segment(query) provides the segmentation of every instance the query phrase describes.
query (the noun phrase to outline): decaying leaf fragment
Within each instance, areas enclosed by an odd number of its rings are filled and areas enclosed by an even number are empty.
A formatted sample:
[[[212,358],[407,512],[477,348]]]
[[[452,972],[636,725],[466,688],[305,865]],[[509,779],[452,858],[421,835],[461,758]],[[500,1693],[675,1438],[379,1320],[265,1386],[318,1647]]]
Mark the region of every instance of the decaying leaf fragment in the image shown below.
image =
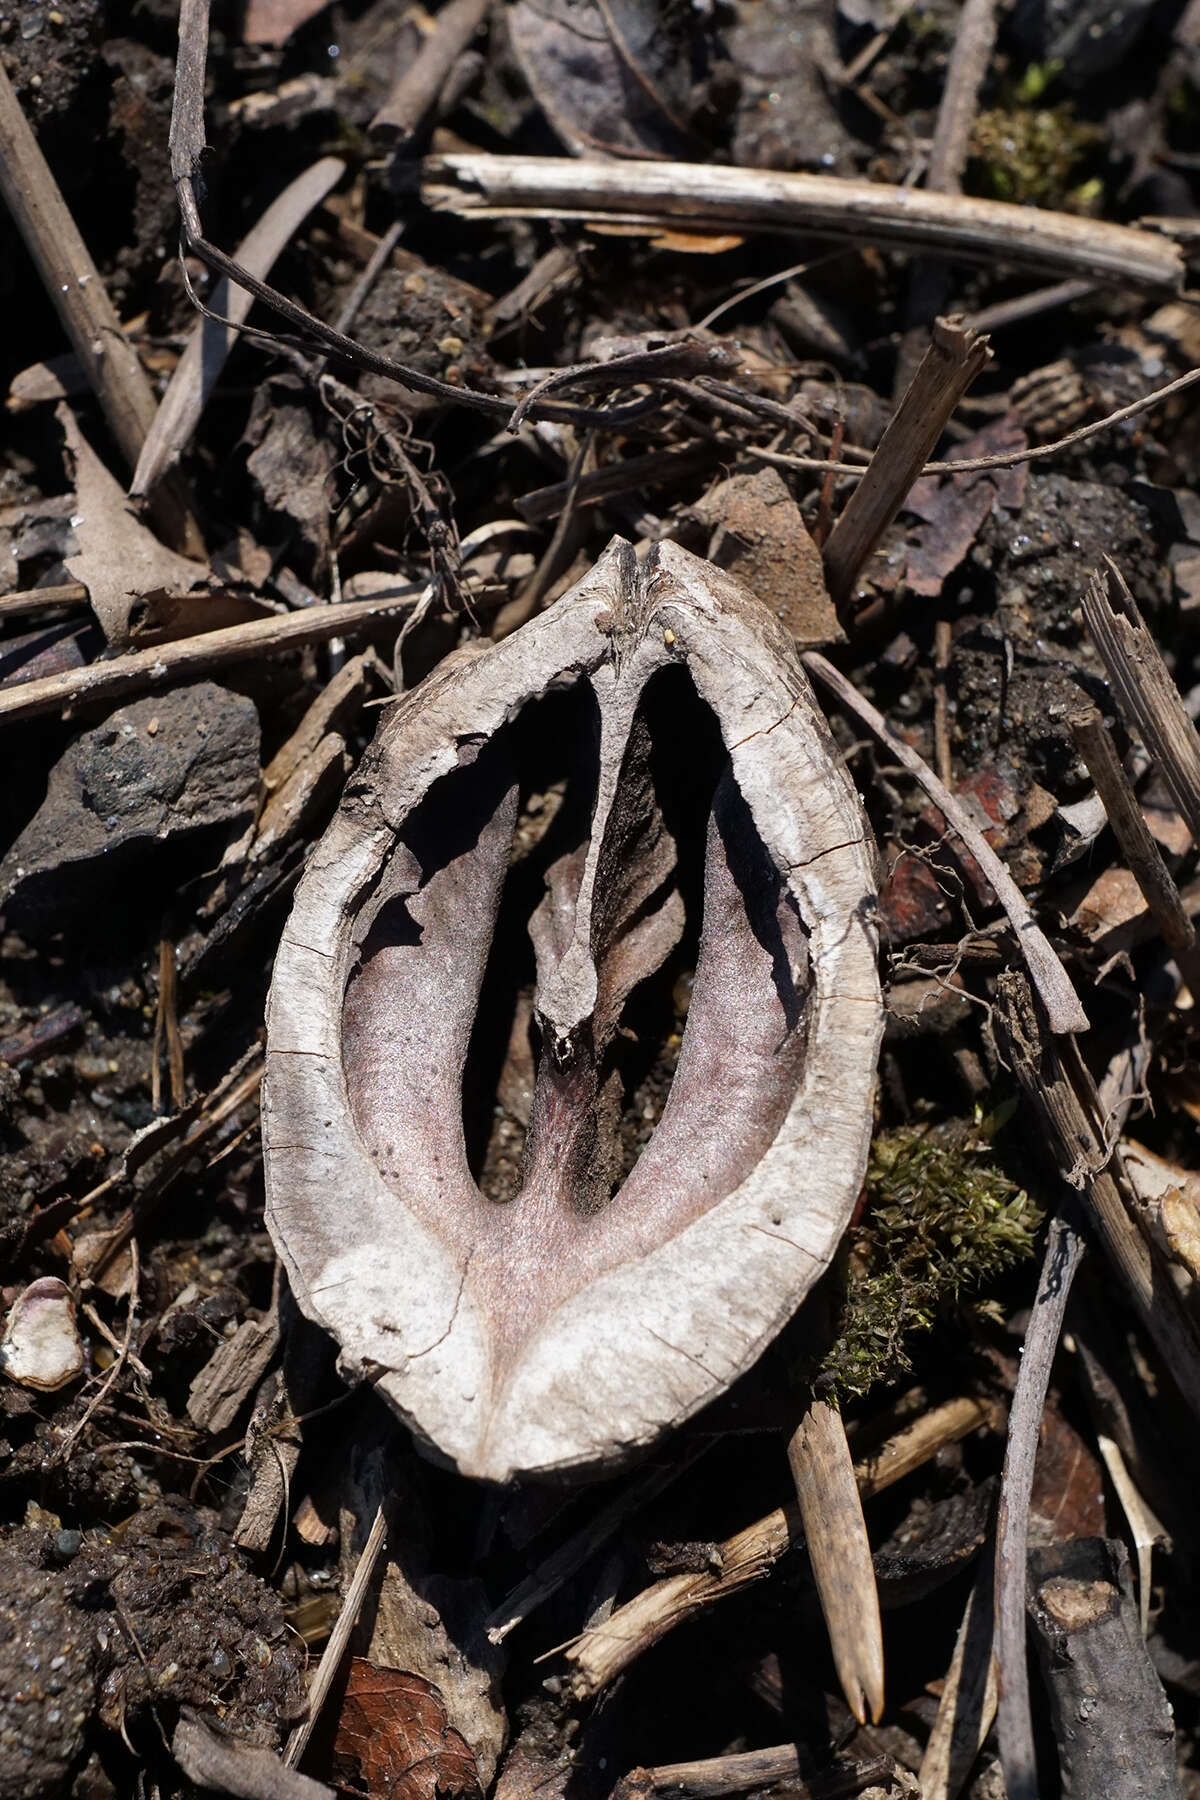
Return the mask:
[[[495,648],[453,656],[390,713],[305,874],[277,959],[270,1006],[264,1125],[269,1223],[300,1306],[338,1338],[346,1370],[369,1374],[435,1453],[482,1479],[610,1467],[715,1396],[758,1357],[827,1266],[863,1179],[882,1012],[874,952],[872,856],[865,818],[785,632],[736,580],[669,543],[641,563],[619,540],[570,594]],[[501,1070],[523,1056],[533,1073],[523,1154],[496,1133]],[[685,976],[693,982],[681,1038],[677,1011]]]

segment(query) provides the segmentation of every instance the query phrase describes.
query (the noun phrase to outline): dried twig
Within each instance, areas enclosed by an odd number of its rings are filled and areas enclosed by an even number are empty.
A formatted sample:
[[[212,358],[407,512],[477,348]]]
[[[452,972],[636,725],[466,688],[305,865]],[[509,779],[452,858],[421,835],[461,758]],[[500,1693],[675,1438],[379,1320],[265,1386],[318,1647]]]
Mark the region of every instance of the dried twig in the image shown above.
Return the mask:
[[[964,1786],[995,1717],[998,1696],[995,1658],[993,1651],[993,1570],[990,1562],[983,1563],[967,1603],[933,1727],[920,1765],[919,1782],[922,1800],[954,1800]]]
[[[1062,964],[1034,917],[1031,908],[1010,874],[960,802],[946,788],[915,750],[894,733],[881,715],[827,660],[815,652],[802,653],[807,668],[872,732],[894,757],[916,778],[982,870],[1009,918],[1031,977],[1045,1005],[1052,1031],[1059,1034],[1088,1030],[1088,1020]]]
[[[539,523],[551,518],[560,518],[565,508],[580,509],[648,487],[685,480],[709,467],[714,459],[711,447],[705,444],[691,444],[674,451],[660,450],[641,455],[622,457],[604,466],[568,476],[564,481],[533,490],[519,499],[516,504],[522,518],[531,523]]]
[[[599,1692],[645,1651],[688,1617],[766,1577],[787,1551],[805,1541],[799,1507],[794,1503],[766,1515],[720,1545],[720,1571],[670,1576],[648,1587],[614,1612],[609,1619],[589,1629],[565,1653],[573,1667],[572,1688],[581,1698]],[[960,1397],[930,1410],[855,1465],[855,1477],[864,1500],[893,1484],[933,1457],[942,1446],[965,1436],[989,1420],[990,1408],[972,1397]]]
[[[88,605],[88,589],[81,582],[69,582],[10,594],[0,597],[0,622],[7,618],[26,615],[48,609],[64,609]]]
[[[881,1783],[888,1784],[896,1768],[889,1757],[877,1757],[853,1767],[840,1766],[802,1780],[802,1768],[808,1760],[795,1744],[631,1771],[613,1790],[613,1800],[648,1800],[651,1795],[670,1795],[675,1800],[718,1800],[722,1796],[785,1784],[790,1800],[841,1800]]]
[[[414,606],[424,590],[412,583],[385,597],[312,608],[300,612],[257,619],[106,660],[56,675],[28,681],[0,691],[0,724],[95,702],[123,701],[145,690],[193,679],[198,674],[224,665],[338,637],[360,637],[400,621]]]
[[[176,948],[168,935],[160,939],[158,999],[152,1053],[152,1109],[156,1114],[161,1112],[161,1056],[166,1047],[172,1110],[183,1108],[185,1097],[184,1054],[178,1016]]]
[[[955,257],[1007,261],[1118,284],[1180,291],[1185,265],[1177,243],[1150,231],[1008,203],[803,173],[683,163],[511,156],[472,153],[426,159],[421,171],[423,199],[437,209],[478,217],[523,214],[661,222],[667,218],[689,229],[793,231],[928,250]]]
[[[813,1398],[790,1441],[788,1453],[813,1572],[843,1693],[859,1724],[882,1717],[884,1696],[883,1642],[877,1589],[856,1475],[840,1412],[824,1401]]]
[[[204,149],[204,88],[210,0],[184,0],[180,14],[175,90],[170,137],[171,165],[179,206],[184,247],[230,281],[243,288],[324,349],[361,370],[383,376],[408,389],[498,417],[508,417],[511,407],[500,397],[441,380],[369,350],[322,321],[248,271],[204,236],[195,186]],[[627,405],[596,409],[541,401],[530,416],[618,430],[642,419],[662,404],[654,393]],[[727,353],[720,349],[722,364]]]
[[[1126,1173],[1118,1149],[1109,1137],[1094,1083],[1074,1038],[1054,1039],[1041,1031],[1031,995],[1018,971],[1010,971],[999,979],[997,1002],[1007,1048],[1021,1087],[1042,1127],[1044,1139],[1062,1177],[1083,1195],[1087,1216],[1186,1402],[1200,1416],[1200,1349],[1195,1328],[1172,1281],[1166,1260],[1149,1235],[1144,1211]]]
[[[949,788],[953,780],[953,772],[949,726],[949,703],[947,683],[952,641],[952,632],[949,620],[938,620],[935,625],[934,743],[938,778]]]
[[[382,1503],[378,1508],[344,1599],[341,1611],[327,1643],[309,1688],[309,1707],[307,1716],[289,1735],[283,1757],[284,1763],[291,1768],[296,1767],[304,1752],[326,1697],[339,1669],[364,1600],[386,1542],[388,1530],[387,1507]]]
[[[930,346],[887,428],[877,450],[824,546],[823,558],[830,594],[836,606],[843,604],[881,536],[899,510],[960,399],[991,355],[987,340],[950,318],[935,321]]]
[[[372,134],[399,149],[408,146],[430,117],[460,55],[468,48],[488,13],[490,0],[449,0],[437,14],[434,26],[415,58],[405,67],[370,124]]]
[[[1118,703],[1130,724],[1142,735],[1196,841],[1200,844],[1200,740],[1163,658],[1118,568],[1106,559],[1105,571],[1096,573],[1086,590],[1082,604],[1085,621],[1104,662]]]
[[[1061,1774],[1061,1792],[1078,1800],[1182,1800],[1185,1791],[1179,1768],[1171,1708],[1140,1634],[1124,1546],[1102,1538],[1081,1538],[1039,1549],[1031,1553],[1028,1615],[1048,1693]],[[1019,1800],[1019,1792],[1008,1781],[1009,1800]]]
[[[966,0],[958,17],[925,180],[926,191],[945,194],[959,194],[980,90],[994,48],[996,0]],[[896,392],[902,392],[908,383],[922,345],[924,328],[944,307],[948,289],[948,267],[941,259],[922,259],[913,267],[906,308],[910,328],[903,338],[897,364]]]
[[[131,466],[135,464],[154,419],[157,405],[151,384],[123,330],[103,282],[21,108],[7,73],[0,65],[0,189],[120,449]],[[200,534],[177,497],[166,495],[157,514],[176,541],[193,553],[201,552]]]
[[[991,334],[1015,324],[1026,322],[1046,312],[1088,297],[1097,290],[1090,280],[1073,279],[1038,288],[1032,292],[997,302],[967,316],[966,323],[979,332]]]
[[[187,445],[253,303],[253,295],[223,278],[216,286],[174,372],[142,446],[129,493],[135,498],[147,495]],[[307,215],[327,195],[344,172],[345,164],[339,158],[325,157],[310,167],[285,188],[239,245],[236,257],[256,275],[264,278]]]
[[[1040,1426],[1053,1360],[1059,1339],[1069,1291],[1083,1253],[1083,1240],[1061,1215],[1051,1221],[1038,1288],[1024,1342],[1017,1385],[1009,1415],[1008,1439],[998,1514],[995,1559],[996,1645],[999,1685],[999,1738],[1008,1800],[1038,1800],[1026,1659],[1025,1596],[1029,1511]]]
[[[1073,738],[1101,798],[1121,850],[1136,879],[1166,944],[1174,956],[1193,995],[1200,995],[1200,959],[1197,955],[1195,930],[1134,795],[1103,719],[1095,708],[1089,708],[1071,720]]]

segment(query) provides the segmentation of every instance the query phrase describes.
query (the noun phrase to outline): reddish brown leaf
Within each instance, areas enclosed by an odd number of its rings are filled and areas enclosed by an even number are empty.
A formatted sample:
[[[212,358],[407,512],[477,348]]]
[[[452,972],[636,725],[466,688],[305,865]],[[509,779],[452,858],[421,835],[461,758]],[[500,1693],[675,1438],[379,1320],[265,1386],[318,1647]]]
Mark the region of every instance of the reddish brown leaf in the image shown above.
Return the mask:
[[[447,1797],[483,1800],[476,1757],[464,1738],[449,1722],[446,1707],[439,1689],[416,1674],[375,1666],[361,1657],[352,1661],[334,1745],[335,1769],[340,1779],[356,1781],[373,1800],[443,1800]]]

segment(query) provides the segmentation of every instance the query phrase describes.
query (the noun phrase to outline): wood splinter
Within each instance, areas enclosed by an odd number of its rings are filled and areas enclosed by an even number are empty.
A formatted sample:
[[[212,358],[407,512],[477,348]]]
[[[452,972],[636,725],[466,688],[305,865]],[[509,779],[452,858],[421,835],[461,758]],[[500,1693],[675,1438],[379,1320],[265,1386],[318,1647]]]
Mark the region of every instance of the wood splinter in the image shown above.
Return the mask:
[[[883,1644],[878,1595],[857,1480],[840,1411],[825,1401],[812,1399],[787,1448],[815,1580],[840,1681],[847,1703],[860,1724],[881,1719],[884,1700]]]

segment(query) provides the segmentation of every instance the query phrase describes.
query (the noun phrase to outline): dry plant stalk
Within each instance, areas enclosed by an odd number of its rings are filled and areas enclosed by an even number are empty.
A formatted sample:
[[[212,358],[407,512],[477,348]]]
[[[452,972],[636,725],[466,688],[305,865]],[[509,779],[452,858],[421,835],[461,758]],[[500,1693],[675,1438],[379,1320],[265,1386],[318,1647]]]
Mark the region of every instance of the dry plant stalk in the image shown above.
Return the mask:
[[[302,611],[253,620],[117,656],[58,674],[22,682],[0,692],[0,724],[94,703],[123,702],[149,689],[178,685],[218,667],[340,637],[352,640],[383,630],[412,611],[424,589],[416,584],[398,588],[384,597],[307,608]]]
[[[848,240],[923,249],[953,257],[1004,261],[1118,284],[1179,291],[1184,281],[1184,260],[1178,244],[1157,232],[1008,203],[814,174],[711,165],[619,159],[614,161],[466,153],[426,159],[421,169],[422,197],[433,207],[476,217],[522,214],[659,222],[669,219],[687,229],[798,231]]]
[[[1200,738],[1159,650],[1122,575],[1110,560],[1088,585],[1082,605],[1085,620],[1105,665],[1116,699],[1129,724],[1138,731],[1159,768],[1195,840],[1200,844]]]
[[[1018,971],[1000,977],[997,1002],[1007,1049],[1022,1089],[1042,1127],[1046,1144],[1064,1180],[1081,1194],[1089,1220],[1185,1400],[1200,1416],[1200,1348],[1196,1330],[1172,1279],[1170,1266],[1149,1235],[1149,1221],[1125,1170],[1118,1146],[1108,1139],[1095,1085],[1074,1038],[1058,1042],[1040,1028],[1032,996]]]
[[[452,656],[391,712],[303,880],[274,967],[263,1122],[269,1223],[299,1305],[339,1340],[344,1368],[367,1374],[429,1445],[468,1474],[496,1481],[559,1469],[604,1470],[689,1416],[753,1363],[817,1280],[843,1232],[865,1168],[881,1013],[873,925],[872,855],[865,818],[789,640],[772,616],[733,579],[669,542],[641,564],[619,540],[568,596],[497,647]],[[696,973],[676,1067],[656,1130],[632,1152],[623,1113],[633,1039],[621,1027],[643,984],[666,978],[676,951]],[[481,1075],[527,1034],[522,1003],[540,1042],[519,1191],[477,1184],[497,1088]],[[541,830],[521,808],[533,795]]]
[[[888,525],[894,519],[964,393],[992,355],[987,340],[954,318],[936,320],[928,349],[883,436],[877,450],[826,542],[823,554],[827,583],[836,606],[846,602],[857,578]]]
[[[1195,930],[1126,776],[1103,719],[1095,708],[1089,708],[1071,721],[1074,740],[1092,778],[1120,848],[1161,933],[1193,995],[1200,995],[1200,959],[1197,955]]]
[[[914,749],[893,731],[877,708],[873,707],[836,668],[817,652],[803,653],[804,666],[870,731],[920,784],[947,821],[948,826],[981,868],[1008,917],[1032,981],[1044,1004],[1052,1033],[1086,1032],[1090,1025],[1067,972],[1036,919],[1029,904],[1006,867],[963,805],[944,785]]]

